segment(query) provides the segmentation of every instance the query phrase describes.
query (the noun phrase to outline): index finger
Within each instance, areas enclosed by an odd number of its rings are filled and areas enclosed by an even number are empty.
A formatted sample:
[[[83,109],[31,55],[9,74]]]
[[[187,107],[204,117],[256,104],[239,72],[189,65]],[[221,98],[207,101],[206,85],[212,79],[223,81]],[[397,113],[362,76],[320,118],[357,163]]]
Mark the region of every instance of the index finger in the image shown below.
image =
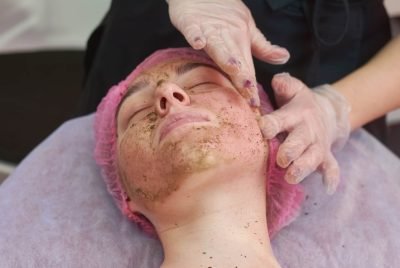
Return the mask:
[[[229,75],[234,85],[242,96],[246,99],[251,106],[258,107],[260,103],[255,75],[254,67],[251,54],[250,43],[246,47],[246,42],[236,42],[230,31],[221,31],[217,34],[211,34],[204,49],[206,52],[223,71]]]

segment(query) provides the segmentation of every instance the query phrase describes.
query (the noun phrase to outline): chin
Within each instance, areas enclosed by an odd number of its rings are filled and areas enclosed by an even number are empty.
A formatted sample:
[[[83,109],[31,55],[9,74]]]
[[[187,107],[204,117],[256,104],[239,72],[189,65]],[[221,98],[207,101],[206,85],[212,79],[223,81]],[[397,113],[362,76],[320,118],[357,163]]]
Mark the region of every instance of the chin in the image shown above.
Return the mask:
[[[169,161],[170,171],[175,175],[192,174],[211,169],[219,165],[223,161],[218,146],[220,144],[215,137],[207,139],[204,138],[200,139],[195,139],[190,141],[186,138],[179,141],[166,143],[164,147],[164,156],[167,161],[166,166],[168,166]]]
[[[133,169],[130,177],[135,178],[133,185],[133,192],[140,194],[139,198],[143,202],[148,203],[161,202],[178,190],[186,181],[201,177],[205,174],[224,174],[227,172],[231,172],[235,173],[254,164],[255,160],[261,158],[262,145],[254,143],[254,135],[245,135],[241,132],[233,133],[232,129],[223,130],[213,127],[206,127],[202,128],[197,128],[190,131],[173,134],[163,141],[162,146],[152,152],[155,158],[143,159],[137,159],[142,169]],[[147,179],[140,180],[142,177]]]
[[[245,125],[231,125],[222,127],[211,127],[193,128],[189,131],[176,132],[163,142],[163,144],[157,153],[163,163],[163,171],[170,171],[171,175],[186,175],[214,169],[227,164],[229,165],[234,163],[239,166],[244,163],[252,162],[256,159],[260,158],[261,151],[263,150],[262,139],[258,141],[256,137],[261,136],[253,131],[249,131],[251,128]]]

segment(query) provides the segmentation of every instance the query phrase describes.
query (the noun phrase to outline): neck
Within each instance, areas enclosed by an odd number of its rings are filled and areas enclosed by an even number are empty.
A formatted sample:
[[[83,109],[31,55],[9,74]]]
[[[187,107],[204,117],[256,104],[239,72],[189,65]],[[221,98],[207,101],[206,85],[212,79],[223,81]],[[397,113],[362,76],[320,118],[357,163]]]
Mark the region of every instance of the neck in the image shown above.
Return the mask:
[[[196,210],[193,215],[185,215],[184,219],[173,225],[169,222],[165,224],[158,222],[157,227],[159,236],[163,245],[165,258],[161,268],[200,267],[269,267],[273,268],[280,267],[273,255],[268,235],[266,216],[266,206],[265,179],[261,179],[259,183],[242,185],[234,183],[221,194],[220,190],[211,191],[207,192],[206,203],[199,202]],[[242,179],[243,182],[258,181],[250,179]]]

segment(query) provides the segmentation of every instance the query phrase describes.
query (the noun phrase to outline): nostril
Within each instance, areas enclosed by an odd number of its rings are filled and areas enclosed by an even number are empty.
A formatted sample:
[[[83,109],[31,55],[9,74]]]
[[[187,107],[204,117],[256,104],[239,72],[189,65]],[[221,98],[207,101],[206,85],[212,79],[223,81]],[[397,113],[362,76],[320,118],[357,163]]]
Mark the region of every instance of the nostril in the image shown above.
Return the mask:
[[[161,98],[160,103],[160,107],[162,110],[166,109],[166,98],[162,97],[164,98]]]
[[[174,92],[173,95],[173,97],[177,99],[181,102],[184,100],[184,96],[181,94],[177,92]]]

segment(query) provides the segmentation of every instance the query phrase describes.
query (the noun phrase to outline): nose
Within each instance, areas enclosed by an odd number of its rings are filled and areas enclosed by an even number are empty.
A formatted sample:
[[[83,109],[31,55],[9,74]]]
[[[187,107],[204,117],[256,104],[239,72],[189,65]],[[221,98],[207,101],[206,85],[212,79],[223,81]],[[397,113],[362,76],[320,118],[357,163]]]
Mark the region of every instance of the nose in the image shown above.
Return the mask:
[[[173,107],[186,106],[190,104],[190,98],[186,92],[180,87],[174,83],[168,82],[164,82],[156,88],[155,93],[155,104],[157,113],[162,117],[168,114]]]

